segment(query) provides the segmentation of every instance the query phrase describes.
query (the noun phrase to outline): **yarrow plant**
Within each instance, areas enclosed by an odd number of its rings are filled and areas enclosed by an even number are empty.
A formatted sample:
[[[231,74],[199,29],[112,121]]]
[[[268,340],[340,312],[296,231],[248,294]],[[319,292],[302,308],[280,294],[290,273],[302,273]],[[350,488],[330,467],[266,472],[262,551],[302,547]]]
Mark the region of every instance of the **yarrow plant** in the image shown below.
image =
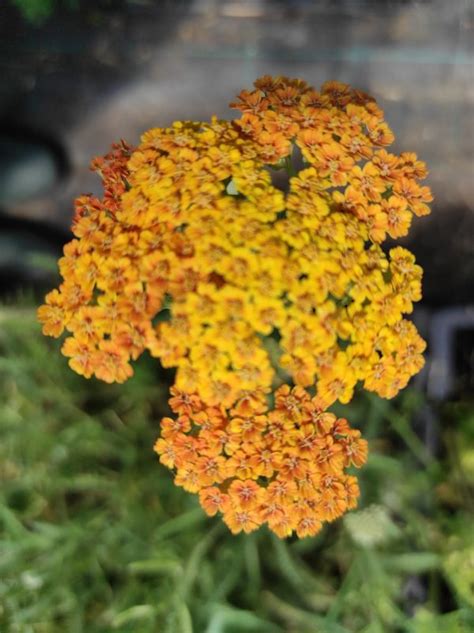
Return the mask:
[[[357,385],[390,399],[422,368],[425,345],[413,324],[403,318],[421,297],[421,269],[405,247],[382,249],[383,240],[407,235],[413,217],[429,214],[430,190],[417,182],[428,174],[425,166],[413,153],[391,154],[385,149],[395,139],[375,99],[342,83],[326,82],[318,93],[303,80],[266,76],[256,80],[253,91],[242,91],[233,106],[241,115],[233,121],[183,122],[145,132],[137,148],[122,142],[91,164],[104,183],[103,199],[88,195],[77,198],[72,239],[58,265],[65,282],[48,294],[38,313],[45,334],[57,337],[68,331],[62,349],[73,371],[109,382],[123,382],[133,374],[132,364],[145,350],[176,372],[169,403],[175,417],[164,417],[155,449],[163,464],[174,471],[176,484],[197,495],[208,515],[220,513],[232,532],[249,532],[266,523],[279,537],[315,535],[324,524],[356,506],[359,490],[356,477],[346,472],[349,466],[361,467],[367,457],[367,442],[347,422],[327,410],[334,402],[349,403]],[[287,174],[287,185],[276,186],[278,172]]]

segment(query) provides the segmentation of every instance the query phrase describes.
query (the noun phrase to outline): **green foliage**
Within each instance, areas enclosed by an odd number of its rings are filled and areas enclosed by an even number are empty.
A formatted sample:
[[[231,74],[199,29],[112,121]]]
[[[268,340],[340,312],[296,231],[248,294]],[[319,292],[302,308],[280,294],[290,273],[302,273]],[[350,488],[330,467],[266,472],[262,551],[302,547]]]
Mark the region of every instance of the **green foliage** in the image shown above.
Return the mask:
[[[69,9],[76,8],[78,0],[12,0],[13,4],[18,7],[25,19],[34,24],[39,24],[48,19],[59,6],[64,6]]]
[[[54,7],[54,0],[12,0],[13,4],[18,7],[25,19],[34,23],[38,23],[48,18],[53,11]]]
[[[447,452],[442,461],[431,458],[411,423],[424,404],[422,396],[410,390],[394,404],[366,396],[343,410],[369,440],[371,452],[367,466],[361,472],[362,499],[358,510],[329,526],[315,539],[281,541],[263,530],[248,536],[232,537],[220,520],[205,518],[194,497],[174,486],[169,472],[160,466],[152,450],[160,416],[166,412],[167,388],[152,359],[141,358],[134,377],[124,385],[107,385],[81,379],[69,370],[56,342],[41,338],[31,309],[5,308],[0,311],[0,632],[5,633],[394,633],[464,633],[474,629],[474,543],[469,520],[473,494],[471,413],[468,408],[453,404],[442,411]]]
[[[79,6],[87,6],[85,2],[81,4],[81,0],[10,0],[11,3],[18,8],[25,20],[36,26],[40,25],[53,15],[56,10],[63,8],[70,10],[78,9]],[[97,3],[97,8],[102,8],[113,7],[119,4],[118,0],[106,0],[105,2]],[[152,3],[154,0],[126,0],[129,5],[137,4],[143,4]],[[164,5],[169,5],[173,0],[159,0]]]

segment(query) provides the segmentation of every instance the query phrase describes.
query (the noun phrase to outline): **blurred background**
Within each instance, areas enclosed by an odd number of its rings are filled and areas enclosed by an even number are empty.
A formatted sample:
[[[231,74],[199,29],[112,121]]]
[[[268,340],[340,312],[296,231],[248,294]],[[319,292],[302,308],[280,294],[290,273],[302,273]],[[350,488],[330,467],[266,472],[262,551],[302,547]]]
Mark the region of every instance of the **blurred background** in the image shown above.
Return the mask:
[[[474,4],[469,0],[2,0],[0,7],[0,449],[0,631],[7,633],[225,633],[474,632],[474,413],[472,408],[474,379]],[[305,79],[316,87],[328,79],[342,81],[375,95],[396,135],[395,151],[415,151],[428,164],[434,197],[432,216],[418,220],[405,241],[425,270],[424,299],[413,317],[429,344],[426,368],[399,399],[389,402],[363,395],[343,411],[368,439],[372,454],[361,476],[362,496],[359,509],[324,530],[318,538],[283,542],[262,531],[247,537],[230,537],[219,521],[206,519],[191,496],[173,486],[169,472],[159,466],[151,451],[171,378],[143,357],[137,365],[136,376],[122,387],[102,385],[71,374],[56,342],[42,339],[35,321],[35,308],[45,291],[57,284],[56,260],[69,236],[73,198],[84,192],[100,193],[98,179],[89,170],[89,162],[121,137],[135,144],[144,130],[176,120],[233,116],[227,104],[262,74],[284,74]]]

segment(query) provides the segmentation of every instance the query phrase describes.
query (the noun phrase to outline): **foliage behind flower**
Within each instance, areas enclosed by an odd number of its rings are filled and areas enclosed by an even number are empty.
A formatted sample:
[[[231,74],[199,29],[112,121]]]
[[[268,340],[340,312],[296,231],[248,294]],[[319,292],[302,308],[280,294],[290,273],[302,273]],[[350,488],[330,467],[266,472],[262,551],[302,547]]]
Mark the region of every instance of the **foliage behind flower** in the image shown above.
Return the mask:
[[[424,343],[413,324],[403,318],[421,296],[421,269],[410,252],[398,246],[386,254],[380,245],[388,235],[394,238],[407,234],[413,215],[427,215],[430,190],[417,184],[428,172],[413,153],[391,154],[385,150],[394,137],[374,99],[341,83],[327,82],[318,93],[302,80],[264,77],[255,82],[255,91],[242,91],[234,105],[242,114],[235,121],[183,122],[145,132],[137,149],[120,142],[107,156],[92,163],[104,182],[104,197],[83,196],[77,200],[73,231],[77,238],[67,245],[59,266],[65,282],[49,294],[38,313],[46,334],[57,336],[69,332],[62,349],[74,371],[110,382],[122,382],[133,374],[130,362],[146,350],[177,372],[170,405],[178,418],[162,420],[162,437],[155,446],[162,462],[177,470],[175,483],[200,494],[201,504],[210,515],[220,510],[232,531],[250,531],[266,521],[279,536],[312,534],[356,503],[357,483],[344,470],[350,463],[360,467],[365,460],[366,444],[346,423],[323,411],[336,401],[349,403],[357,383],[387,399],[393,397],[423,365]],[[289,185],[284,192],[273,183],[272,173],[286,169]],[[282,381],[292,381],[294,389],[286,385],[274,391]]]

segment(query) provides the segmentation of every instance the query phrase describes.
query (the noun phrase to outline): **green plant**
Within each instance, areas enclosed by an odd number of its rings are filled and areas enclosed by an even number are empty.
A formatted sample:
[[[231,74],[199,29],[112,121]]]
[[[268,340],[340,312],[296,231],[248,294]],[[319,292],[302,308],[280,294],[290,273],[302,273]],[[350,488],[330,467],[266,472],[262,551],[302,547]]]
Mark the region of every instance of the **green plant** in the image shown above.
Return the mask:
[[[7,633],[254,633],[465,633],[473,629],[472,553],[474,545],[470,524],[474,486],[469,469],[472,415],[469,405],[447,405],[440,411],[449,448],[442,460],[431,457],[408,425],[425,400],[412,389],[391,404],[372,396],[354,399],[350,413],[370,442],[371,454],[361,477],[361,507],[314,538],[282,541],[263,529],[248,536],[231,536],[220,522],[205,517],[195,499],[173,485],[171,474],[157,468],[151,446],[166,399],[167,379],[145,356],[137,363],[135,376],[124,385],[106,385],[93,380],[86,381],[67,370],[67,363],[39,333],[31,308],[18,306],[0,310],[0,609],[0,631]]]

